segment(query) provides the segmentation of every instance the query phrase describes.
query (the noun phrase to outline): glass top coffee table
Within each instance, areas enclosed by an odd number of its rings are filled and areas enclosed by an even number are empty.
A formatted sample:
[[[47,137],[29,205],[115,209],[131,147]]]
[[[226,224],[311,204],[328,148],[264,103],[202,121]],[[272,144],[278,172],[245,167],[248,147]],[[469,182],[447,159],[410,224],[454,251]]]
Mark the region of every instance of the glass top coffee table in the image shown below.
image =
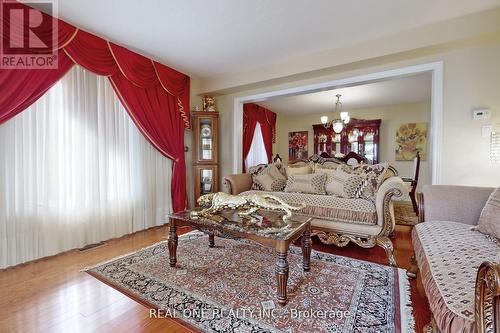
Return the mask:
[[[215,235],[229,235],[235,238],[250,239],[262,245],[275,248],[277,259],[275,265],[275,272],[277,283],[277,297],[278,303],[284,305],[287,301],[287,287],[289,268],[287,257],[290,244],[300,237],[302,242],[303,264],[304,271],[309,271],[310,267],[311,241],[311,234],[310,217],[293,214],[285,223],[282,219],[282,213],[272,211],[260,210],[253,216],[257,219],[253,221],[239,217],[236,210],[226,209],[216,215],[215,220],[202,217],[192,218],[189,211],[169,214],[169,232],[168,245],[170,266],[175,268],[177,261],[176,254],[178,241],[177,228],[186,225],[209,234],[209,247],[215,247]]]

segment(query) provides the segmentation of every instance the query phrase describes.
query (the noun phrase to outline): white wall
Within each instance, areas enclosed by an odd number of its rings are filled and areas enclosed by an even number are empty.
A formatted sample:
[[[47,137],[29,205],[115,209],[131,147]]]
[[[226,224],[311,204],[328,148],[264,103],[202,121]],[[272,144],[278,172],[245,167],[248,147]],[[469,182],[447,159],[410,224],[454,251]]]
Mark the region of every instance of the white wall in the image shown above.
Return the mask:
[[[344,110],[349,112],[351,118],[364,119],[382,119],[380,131],[380,162],[387,162],[398,170],[401,176],[409,177],[413,176],[413,161],[395,161],[395,151],[396,145],[395,140],[396,132],[400,125],[405,123],[420,122],[425,122],[430,123],[430,100],[429,102],[413,103],[394,105],[382,107]],[[277,130],[276,143],[273,148],[273,154],[279,153],[286,163],[288,162],[288,132],[295,131],[308,131],[308,150],[310,156],[314,151],[314,135],[312,125],[320,123],[320,116],[324,114],[312,114],[294,115],[278,114],[277,119]],[[421,165],[420,184],[431,184],[430,164],[426,161],[422,161]]]
[[[500,186],[500,165],[489,162],[489,140],[481,138],[481,125],[487,123],[500,124],[500,37],[469,44],[449,47],[448,50],[430,55],[428,50],[421,56],[415,58],[413,53],[407,57],[401,54],[396,62],[392,56],[385,59],[378,59],[372,63],[360,63],[357,67],[354,63],[351,70],[332,74],[332,70],[316,71],[314,76],[309,73],[288,79],[286,83],[272,84],[264,82],[257,88],[226,95],[217,96],[216,100],[218,108],[221,113],[220,154],[221,176],[232,173],[232,137],[234,97],[246,96],[273,90],[338,79],[362,74],[443,60],[444,66],[443,133],[442,170],[441,183],[486,186]],[[471,109],[480,106],[489,106],[493,112],[493,118],[489,121],[472,121]]]

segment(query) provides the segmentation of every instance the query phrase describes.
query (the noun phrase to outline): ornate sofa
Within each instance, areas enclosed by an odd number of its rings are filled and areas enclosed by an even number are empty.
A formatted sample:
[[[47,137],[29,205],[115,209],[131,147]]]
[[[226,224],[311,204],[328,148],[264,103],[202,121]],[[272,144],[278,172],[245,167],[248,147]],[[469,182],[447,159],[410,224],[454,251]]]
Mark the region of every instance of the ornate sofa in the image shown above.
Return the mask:
[[[390,238],[395,226],[392,200],[393,196],[400,197],[407,189],[402,180],[397,176],[395,170],[391,169],[393,174],[389,174],[379,188],[374,202],[369,200],[361,199],[349,199],[337,197],[330,195],[321,195],[298,193],[276,192],[266,192],[251,190],[252,182],[251,174],[247,173],[231,175],[223,177],[223,187],[226,192],[232,194],[270,193],[291,204],[304,203],[308,206],[299,212],[313,217],[312,223],[313,235],[317,235],[324,244],[334,244],[341,247],[345,246],[351,241],[364,248],[371,248],[375,246],[380,246],[386,251],[390,265],[396,266],[393,251],[393,245]],[[325,165],[332,162],[328,159],[316,158],[313,162]],[[311,159],[294,163],[295,166],[300,166],[306,163],[311,163]]]
[[[466,332],[491,333],[500,332],[500,324],[496,321],[500,320],[500,242],[473,229],[477,223],[482,210],[494,188],[454,186],[427,186],[418,194],[419,210],[419,223],[413,228],[412,239],[415,253],[413,266],[408,272],[409,277],[415,277],[418,268],[434,319],[427,327],[427,332],[436,332],[449,333]]]

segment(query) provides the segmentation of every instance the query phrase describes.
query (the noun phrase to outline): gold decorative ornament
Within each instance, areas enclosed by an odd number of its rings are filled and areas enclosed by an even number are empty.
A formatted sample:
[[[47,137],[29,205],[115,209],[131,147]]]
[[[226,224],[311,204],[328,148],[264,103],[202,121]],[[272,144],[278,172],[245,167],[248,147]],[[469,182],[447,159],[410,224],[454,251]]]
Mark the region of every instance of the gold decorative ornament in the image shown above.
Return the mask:
[[[480,267],[477,274],[475,290],[475,315],[476,333],[497,333],[499,330],[500,323],[496,322],[499,320],[498,315],[500,312],[500,263],[488,262],[483,262]]]
[[[307,205],[303,204],[297,206],[293,206],[288,204],[281,199],[275,196],[266,194],[238,195],[233,195],[222,192],[212,193],[201,196],[197,202],[203,209],[199,211],[192,211],[190,214],[191,218],[195,219],[201,217],[218,220],[216,214],[225,209],[242,209],[242,211],[238,212],[238,216],[242,218],[254,219],[251,215],[261,209],[268,210],[281,211],[285,212],[282,218],[285,223],[291,217],[293,212],[303,209]]]
[[[214,98],[211,96],[203,96],[202,100],[203,106],[203,111],[208,112],[214,112],[216,111],[215,102]]]

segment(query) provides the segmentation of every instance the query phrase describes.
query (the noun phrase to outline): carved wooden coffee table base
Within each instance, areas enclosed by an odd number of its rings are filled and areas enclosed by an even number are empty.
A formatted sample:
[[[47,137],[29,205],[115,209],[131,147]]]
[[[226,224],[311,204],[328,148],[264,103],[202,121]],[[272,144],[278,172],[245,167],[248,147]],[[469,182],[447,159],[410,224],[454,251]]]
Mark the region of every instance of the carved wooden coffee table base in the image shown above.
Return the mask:
[[[175,267],[177,262],[177,258],[176,254],[178,241],[177,231],[177,227],[184,226],[189,226],[209,234],[209,247],[215,247],[215,242],[214,235],[216,231],[231,235],[237,238],[244,238],[253,240],[262,245],[275,248],[277,257],[275,268],[275,272],[277,283],[277,299],[279,304],[285,305],[287,301],[287,285],[289,274],[289,266],[287,258],[290,245],[301,236],[303,259],[303,267],[304,271],[310,271],[311,239],[311,233],[310,218],[304,217],[295,217],[299,221],[291,231],[285,235],[278,237],[273,237],[273,235],[264,235],[252,230],[246,231],[241,228],[238,231],[233,228],[226,228],[223,224],[215,222],[213,224],[198,220],[193,220],[187,217],[185,212],[170,215],[169,224],[169,236],[168,240],[169,258],[170,267]]]

